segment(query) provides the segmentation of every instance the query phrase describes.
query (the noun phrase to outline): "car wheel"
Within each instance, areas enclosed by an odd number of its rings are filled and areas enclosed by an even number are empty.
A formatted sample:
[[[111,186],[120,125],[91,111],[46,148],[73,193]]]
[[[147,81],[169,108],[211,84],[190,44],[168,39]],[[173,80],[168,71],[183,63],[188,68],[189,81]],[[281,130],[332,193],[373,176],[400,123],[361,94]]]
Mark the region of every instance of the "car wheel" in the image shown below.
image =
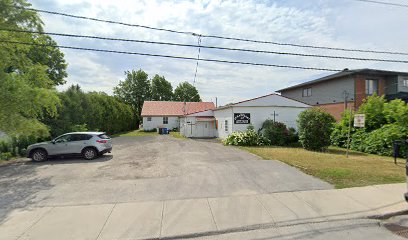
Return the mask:
[[[97,151],[95,149],[91,148],[85,148],[83,151],[82,156],[83,154],[83,156],[86,160],[90,160],[94,159],[97,155]]]
[[[34,150],[31,155],[32,160],[36,162],[40,162],[46,160],[47,158],[47,152],[41,149],[36,149],[38,150]]]

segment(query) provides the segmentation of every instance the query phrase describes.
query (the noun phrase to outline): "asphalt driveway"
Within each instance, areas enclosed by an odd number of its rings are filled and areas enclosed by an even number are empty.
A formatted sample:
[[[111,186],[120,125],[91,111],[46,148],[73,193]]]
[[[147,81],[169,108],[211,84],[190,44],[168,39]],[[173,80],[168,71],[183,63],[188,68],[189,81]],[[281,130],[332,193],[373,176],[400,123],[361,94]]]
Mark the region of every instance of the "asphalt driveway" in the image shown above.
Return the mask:
[[[93,161],[88,161],[80,159],[56,159],[40,163],[27,162],[0,167],[0,215],[7,213],[6,209],[35,206],[55,206],[160,200],[212,197],[306,190],[333,188],[329,184],[299,171],[278,161],[264,161],[253,155],[233,147],[226,147],[213,141],[197,140],[182,140],[173,138],[169,136],[153,136],[151,137],[120,137],[114,139],[114,148],[113,152]]]

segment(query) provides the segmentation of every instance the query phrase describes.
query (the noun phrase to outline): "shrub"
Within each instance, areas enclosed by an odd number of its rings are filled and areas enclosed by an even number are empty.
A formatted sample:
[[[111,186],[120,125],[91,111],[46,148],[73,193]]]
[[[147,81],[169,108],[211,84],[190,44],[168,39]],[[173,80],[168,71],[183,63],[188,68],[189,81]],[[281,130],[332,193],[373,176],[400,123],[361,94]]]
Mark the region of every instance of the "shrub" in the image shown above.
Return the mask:
[[[348,110],[344,112],[343,111],[341,120],[337,123],[334,124],[333,130],[330,137],[331,139],[331,144],[335,146],[344,147],[346,147],[347,143],[347,139],[349,128],[349,123],[350,115],[352,119],[351,124],[350,134],[352,135],[356,130],[353,126],[353,121],[354,113],[350,114],[350,110]]]
[[[366,151],[365,150],[364,142],[367,138],[369,133],[365,132],[365,130],[363,129],[358,129],[358,131],[357,129],[353,135],[352,133],[350,145],[350,149],[362,152]],[[343,146],[346,147],[346,145]]]
[[[223,140],[223,144],[225,145],[244,146],[260,146],[267,145],[269,144],[269,140],[256,132],[255,130],[251,129],[248,130],[244,132],[234,132],[230,134],[227,138]]]
[[[270,142],[271,145],[275,145],[282,146],[287,145],[291,143],[297,142],[298,138],[296,132],[296,130],[292,128],[288,129],[285,124],[280,122],[276,122],[272,120],[266,120],[262,125],[261,131],[263,136],[267,138]]]
[[[386,124],[380,128],[373,131],[367,134],[366,138],[361,141],[360,148],[363,152],[377,154],[387,156],[392,156],[393,150],[393,141],[396,140],[406,139],[408,136],[408,126],[401,126],[397,124]],[[405,153],[407,149],[405,146],[400,149],[400,155]]]
[[[384,116],[388,124],[389,123],[394,123],[398,124],[402,126],[408,126],[408,104],[403,101],[399,99],[395,99],[391,101],[384,104]]]
[[[328,113],[324,111],[319,108],[311,108],[300,113],[297,121],[298,125],[299,135],[299,140],[304,149],[316,151],[321,151],[327,148],[330,144],[330,136],[332,132],[335,121],[334,117]]]
[[[10,152],[1,152],[0,155],[0,160],[6,160],[6,161],[11,159],[12,155]]]
[[[384,123],[385,125],[386,121],[385,116],[383,111],[384,109],[384,105],[386,101],[383,96],[379,97],[379,96],[374,95],[365,99],[363,103],[359,108],[358,113],[366,114],[365,115],[365,127],[366,131],[371,131],[380,128]]]

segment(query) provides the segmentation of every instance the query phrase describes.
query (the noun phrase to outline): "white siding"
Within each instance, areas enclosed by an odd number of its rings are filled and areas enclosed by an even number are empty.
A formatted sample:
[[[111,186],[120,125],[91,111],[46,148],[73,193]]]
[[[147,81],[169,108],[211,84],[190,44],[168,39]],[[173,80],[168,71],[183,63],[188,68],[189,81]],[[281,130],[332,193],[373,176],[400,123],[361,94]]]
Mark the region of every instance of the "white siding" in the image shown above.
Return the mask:
[[[150,130],[154,128],[167,128],[171,129],[175,128],[179,128],[179,117],[169,116],[168,119],[168,124],[163,124],[163,116],[153,116],[151,117],[151,121],[147,121],[148,116],[147,118],[146,116],[144,117],[143,118],[143,129],[148,130]]]
[[[217,137],[222,138],[222,139],[227,137],[230,133],[232,133],[233,126],[232,125],[233,117],[232,119],[233,114],[232,112],[232,108],[227,108],[215,111],[214,112],[214,116],[218,122],[218,127],[217,131],[218,133]],[[225,123],[226,119],[228,122],[228,131],[225,131]]]
[[[254,127],[256,131],[261,128],[264,121],[268,119],[273,119],[275,110],[275,121],[284,123],[288,127],[292,127],[297,129],[296,123],[299,113],[300,113],[308,108],[290,107],[254,107],[256,106],[250,107],[237,107],[233,106],[233,113],[250,113],[251,123]],[[248,124],[233,124],[233,131],[243,131],[247,130]]]
[[[189,116],[184,118],[180,118],[180,132],[183,136],[190,137],[207,138],[216,136],[216,132],[214,124],[214,121],[197,121],[197,118],[194,116]]]

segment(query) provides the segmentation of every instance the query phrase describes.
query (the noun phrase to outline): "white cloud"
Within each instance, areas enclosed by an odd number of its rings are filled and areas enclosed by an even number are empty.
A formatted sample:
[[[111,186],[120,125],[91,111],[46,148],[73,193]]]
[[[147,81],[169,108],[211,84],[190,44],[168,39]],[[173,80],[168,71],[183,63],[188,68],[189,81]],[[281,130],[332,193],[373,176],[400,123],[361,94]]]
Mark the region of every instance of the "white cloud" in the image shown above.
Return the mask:
[[[33,0],[34,7],[92,17],[165,28],[217,35],[322,46],[398,50],[408,52],[408,32],[403,30],[403,23],[408,21],[407,9],[403,9],[353,1],[343,2],[327,0],[313,2],[294,0],[276,2],[272,1],[161,1],[157,0],[133,1],[106,0],[102,1],[82,0],[69,1],[61,0],[47,1]],[[125,55],[120,55],[63,50],[66,54],[69,68],[68,84],[78,83],[86,90],[98,90],[112,93],[112,89],[122,77],[125,70],[142,68],[151,75],[157,74],[164,75],[174,86],[183,81],[192,82],[196,63],[192,61]],[[214,99],[217,95],[221,104],[258,96],[322,74],[317,71],[200,62],[196,84],[204,100]],[[42,14],[48,31],[137,39],[196,44],[196,37],[165,32],[67,18]],[[379,63],[317,58],[308,58],[277,55],[253,54],[202,49],[201,58],[227,59],[239,61],[340,69],[373,67],[393,70],[406,71],[406,65],[402,64]],[[196,57],[198,49],[131,43],[111,42],[83,39],[60,38],[55,38],[59,44],[89,47],[192,57]],[[265,44],[259,44],[203,38],[202,44],[267,50],[362,57],[388,58],[403,59],[398,56],[387,56],[372,54],[352,53],[298,48]]]

